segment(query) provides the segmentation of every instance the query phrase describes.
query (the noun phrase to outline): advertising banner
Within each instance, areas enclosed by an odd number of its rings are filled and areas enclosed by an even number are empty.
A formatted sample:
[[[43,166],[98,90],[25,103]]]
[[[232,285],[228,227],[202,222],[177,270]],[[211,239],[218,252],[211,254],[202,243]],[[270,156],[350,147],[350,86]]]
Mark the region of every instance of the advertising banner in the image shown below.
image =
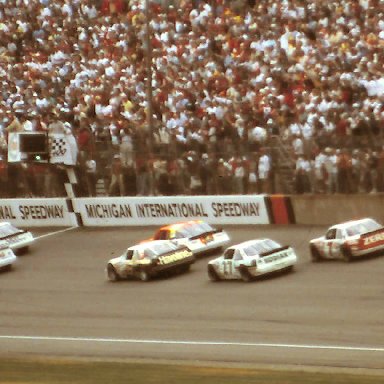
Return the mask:
[[[40,199],[0,199],[0,221],[8,221],[17,226],[25,227],[65,226],[78,226],[76,215],[72,209],[72,205],[69,199],[61,198],[48,198]]]
[[[81,219],[84,226],[128,226],[161,225],[196,219],[201,219],[211,224],[269,224],[269,218],[264,195],[231,195],[227,196],[180,196],[148,197],[116,197],[94,198],[77,198],[73,200],[74,210]]]

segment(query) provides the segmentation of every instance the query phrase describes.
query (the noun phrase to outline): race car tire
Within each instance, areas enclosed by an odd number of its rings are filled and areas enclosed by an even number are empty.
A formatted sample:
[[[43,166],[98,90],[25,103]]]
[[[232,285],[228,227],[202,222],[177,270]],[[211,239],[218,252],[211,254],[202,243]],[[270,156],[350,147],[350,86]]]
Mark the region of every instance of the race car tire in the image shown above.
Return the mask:
[[[343,261],[347,262],[348,263],[352,261],[352,255],[350,249],[347,247],[345,246],[341,248],[341,253]]]
[[[7,264],[9,265],[6,265],[0,268],[0,270],[4,272],[9,271],[11,271],[13,269],[13,265],[11,264]]]
[[[294,272],[295,268],[294,265],[291,265],[287,267],[286,270],[289,274],[290,273]]]
[[[182,273],[186,273],[190,270],[191,266],[191,264],[186,264],[188,265],[184,265],[180,267],[180,272]]]
[[[320,253],[315,245],[311,245],[310,247],[311,257],[312,262],[321,262],[323,260],[320,254]]]
[[[120,278],[118,274],[113,266],[114,265],[108,264],[107,269],[107,274],[109,281],[115,282],[120,280]]]
[[[21,255],[26,254],[29,250],[29,246],[25,246],[23,247],[22,247],[16,250],[15,252],[16,254]]]
[[[239,270],[241,277],[244,282],[251,282],[253,279],[252,275],[250,273],[246,267],[242,266]]]
[[[150,276],[148,272],[146,270],[142,269],[141,268],[138,272],[138,276],[141,281],[146,282],[150,280]]]
[[[208,265],[208,276],[211,281],[216,282],[220,281],[220,278],[212,265]]]

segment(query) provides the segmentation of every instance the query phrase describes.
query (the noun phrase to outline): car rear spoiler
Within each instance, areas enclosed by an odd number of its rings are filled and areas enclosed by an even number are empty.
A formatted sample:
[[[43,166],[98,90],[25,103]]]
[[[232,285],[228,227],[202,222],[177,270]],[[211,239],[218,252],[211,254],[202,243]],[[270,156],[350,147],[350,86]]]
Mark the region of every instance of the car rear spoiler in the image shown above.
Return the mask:
[[[192,252],[187,245],[179,245],[178,248],[172,251],[169,251],[165,253],[163,253],[155,257],[156,258],[161,256],[165,256],[170,255],[182,250],[187,250]]]
[[[382,228],[379,228],[375,230],[361,234],[362,239],[363,238],[369,236],[370,236],[377,233],[384,232],[384,227],[380,227]]]
[[[12,234],[4,236],[3,238],[2,236],[0,240],[3,240],[8,239],[13,237],[27,232],[27,230],[18,230],[18,231]]]
[[[260,257],[264,257],[274,253],[282,251],[287,249],[291,247],[288,245],[286,246],[285,246],[278,248],[265,252],[264,252],[259,255]]]
[[[215,234],[216,233],[222,232],[224,230],[220,228],[221,229],[214,229],[214,230],[201,233],[201,234],[190,237],[190,241],[191,240],[199,239],[199,238]]]

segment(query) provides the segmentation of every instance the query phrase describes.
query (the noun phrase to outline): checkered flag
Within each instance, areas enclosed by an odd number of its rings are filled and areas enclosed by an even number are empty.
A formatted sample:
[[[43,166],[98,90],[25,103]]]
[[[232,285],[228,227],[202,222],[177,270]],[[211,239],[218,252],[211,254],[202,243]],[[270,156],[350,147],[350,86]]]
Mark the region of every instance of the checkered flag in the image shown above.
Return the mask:
[[[65,135],[57,133],[49,134],[50,161],[50,163],[55,164],[59,164],[72,165],[72,159],[70,151],[71,151],[70,147]]]

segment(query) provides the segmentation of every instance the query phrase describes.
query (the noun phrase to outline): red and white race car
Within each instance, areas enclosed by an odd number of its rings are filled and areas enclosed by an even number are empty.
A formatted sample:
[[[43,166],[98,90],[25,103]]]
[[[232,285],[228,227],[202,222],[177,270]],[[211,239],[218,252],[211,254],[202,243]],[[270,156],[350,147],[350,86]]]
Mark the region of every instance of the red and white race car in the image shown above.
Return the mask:
[[[335,225],[329,228],[324,236],[310,240],[310,248],[312,261],[316,262],[325,259],[341,259],[348,262],[355,258],[376,253],[384,252],[384,227],[372,218],[364,218],[362,219],[349,221]]]

